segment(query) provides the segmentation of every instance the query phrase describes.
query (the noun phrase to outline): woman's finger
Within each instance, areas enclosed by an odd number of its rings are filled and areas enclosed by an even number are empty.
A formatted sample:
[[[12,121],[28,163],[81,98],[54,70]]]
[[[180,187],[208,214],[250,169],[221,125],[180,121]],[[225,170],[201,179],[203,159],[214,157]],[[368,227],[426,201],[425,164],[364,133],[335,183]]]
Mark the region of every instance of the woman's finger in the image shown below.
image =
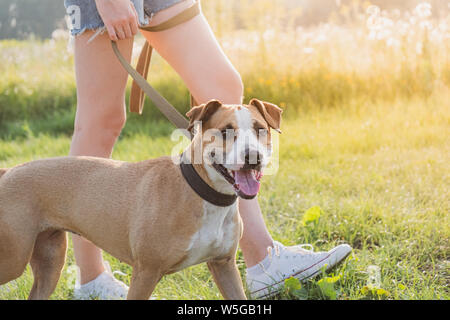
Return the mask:
[[[135,35],[138,33],[138,24],[136,23],[131,23],[130,26],[132,34]]]
[[[135,21],[133,18],[133,20],[130,24],[133,35],[136,35],[138,33],[139,25],[139,16],[133,4],[132,9],[132,10],[136,18]]]
[[[115,25],[115,29],[114,27],[117,36],[120,40],[124,40],[126,37],[125,38],[125,33],[123,29],[122,25],[117,25],[116,27]]]
[[[117,35],[115,31],[114,27],[108,24],[105,24],[107,31],[111,40],[113,41],[117,41],[118,39]]]
[[[132,38],[133,36],[133,35],[130,24],[124,24],[122,27],[123,30],[125,34],[126,38]]]
[[[130,22],[130,26],[132,34],[135,35],[138,33],[138,28],[139,28],[137,20],[134,20],[134,19]]]

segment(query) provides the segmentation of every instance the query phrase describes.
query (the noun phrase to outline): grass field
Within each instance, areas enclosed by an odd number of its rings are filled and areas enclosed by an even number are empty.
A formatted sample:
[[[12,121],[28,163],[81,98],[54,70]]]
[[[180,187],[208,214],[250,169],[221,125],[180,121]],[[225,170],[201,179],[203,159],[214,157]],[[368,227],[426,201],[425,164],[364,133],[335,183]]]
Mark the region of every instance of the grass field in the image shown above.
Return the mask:
[[[245,101],[254,96],[276,103],[285,109],[285,116],[279,141],[279,171],[264,177],[259,199],[269,229],[274,238],[288,245],[310,243],[318,250],[327,250],[343,241],[355,248],[353,254],[332,273],[300,285],[288,280],[280,299],[450,299],[450,139],[450,69],[448,28],[441,30],[450,20],[434,21],[415,11],[418,22],[403,31],[397,26],[407,18],[398,18],[394,27],[385,21],[364,22],[375,14],[369,10],[358,24],[330,24],[304,30],[298,29],[276,33],[280,30],[220,30],[223,47],[242,75],[245,86]],[[9,63],[0,64],[0,72],[8,76],[0,78],[0,167],[9,167],[31,160],[68,154],[76,100],[73,73],[73,57],[64,50],[65,39],[55,39],[48,41],[0,41],[0,59]],[[113,158],[128,161],[137,161],[169,154],[176,143],[170,140],[171,127],[147,104],[143,118],[131,115],[114,151]],[[205,265],[199,265],[163,278],[153,295],[159,299],[221,299],[220,295]],[[156,59],[151,83],[181,110],[187,110],[187,92],[182,83],[163,61]],[[31,272],[28,268],[22,277],[0,288],[0,299],[26,299],[32,284]],[[70,299],[73,293],[74,259],[70,246],[65,270],[52,299]],[[131,275],[130,267],[105,254],[113,269],[123,271],[117,277],[128,283]],[[238,264],[243,276],[245,267],[239,251]],[[433,27],[420,27],[419,22],[429,22]],[[43,63],[37,59],[42,55],[49,57]],[[391,32],[387,36],[379,35],[383,30]]]

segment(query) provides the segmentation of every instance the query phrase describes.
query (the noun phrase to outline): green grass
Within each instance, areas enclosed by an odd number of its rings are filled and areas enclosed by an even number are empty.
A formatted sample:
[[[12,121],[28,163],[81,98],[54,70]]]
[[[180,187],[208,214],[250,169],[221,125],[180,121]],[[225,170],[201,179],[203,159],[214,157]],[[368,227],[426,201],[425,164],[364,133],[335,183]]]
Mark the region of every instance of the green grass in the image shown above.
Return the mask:
[[[316,110],[299,114],[296,118],[287,119],[283,124],[283,134],[279,136],[280,146],[279,170],[276,175],[265,176],[259,198],[267,225],[274,238],[288,245],[311,242],[316,249],[327,250],[342,242],[349,243],[354,249],[353,255],[334,271],[340,278],[334,284],[329,275],[321,281],[317,280],[303,284],[303,290],[286,289],[278,298],[283,299],[304,298],[305,291],[310,299],[332,298],[334,291],[338,299],[449,299],[449,251],[450,223],[449,219],[450,149],[448,138],[450,131],[450,113],[446,103],[449,94],[444,93],[425,99],[412,99],[389,103],[348,104],[331,110]],[[30,131],[27,137],[0,141],[0,167],[8,167],[30,160],[68,154],[70,137],[66,135],[52,135],[41,133],[36,136]],[[112,158],[130,161],[136,161],[169,154],[174,143],[169,138],[171,127],[163,122],[151,125],[153,135],[145,132],[149,127],[143,125],[120,138]],[[199,265],[163,278],[156,288],[155,296],[160,299],[217,299],[221,297],[205,265]],[[29,267],[25,274],[14,282],[0,288],[0,299],[25,299],[33,283]],[[66,267],[52,299],[70,299],[73,292],[73,252],[69,249]],[[367,294],[368,266],[379,266],[381,278],[377,287],[389,292],[388,296]],[[114,270],[122,270],[127,276],[117,276],[128,284],[131,272],[130,267],[105,254]],[[305,212],[314,205],[321,208],[320,218],[312,223],[303,225],[302,220]],[[245,267],[239,251],[238,264],[244,278]]]

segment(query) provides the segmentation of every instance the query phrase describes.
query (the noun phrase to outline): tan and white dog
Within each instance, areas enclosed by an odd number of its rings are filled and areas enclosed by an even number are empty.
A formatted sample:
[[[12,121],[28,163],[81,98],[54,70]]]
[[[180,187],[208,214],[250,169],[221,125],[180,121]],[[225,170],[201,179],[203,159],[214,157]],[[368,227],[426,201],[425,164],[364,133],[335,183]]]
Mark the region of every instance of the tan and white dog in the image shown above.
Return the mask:
[[[216,206],[204,200],[190,187],[173,158],[165,157],[134,163],[91,157],[60,157],[29,162],[9,169],[0,169],[0,285],[20,277],[29,261],[34,275],[34,282],[29,299],[47,299],[54,291],[65,261],[67,242],[65,230],[77,233],[117,258],[134,267],[127,299],[148,299],[162,276],[205,261],[225,299],[246,299],[242,283],[235,261],[237,246],[243,230],[236,202],[228,206]],[[192,164],[199,176],[213,189],[223,194],[232,195],[236,194],[243,198],[252,198],[258,193],[260,173],[271,154],[270,128],[280,130],[281,109],[272,104],[254,99],[247,105],[223,105],[215,100],[192,109],[188,114],[191,128],[196,121],[202,121],[202,127],[184,153],[188,160],[194,160],[196,150],[201,149],[202,162]],[[224,139],[204,139],[203,134],[212,129],[219,131]],[[265,142],[257,136],[262,132],[268,132]],[[227,134],[231,128],[235,135]],[[255,163],[250,163],[251,158],[256,158]]]

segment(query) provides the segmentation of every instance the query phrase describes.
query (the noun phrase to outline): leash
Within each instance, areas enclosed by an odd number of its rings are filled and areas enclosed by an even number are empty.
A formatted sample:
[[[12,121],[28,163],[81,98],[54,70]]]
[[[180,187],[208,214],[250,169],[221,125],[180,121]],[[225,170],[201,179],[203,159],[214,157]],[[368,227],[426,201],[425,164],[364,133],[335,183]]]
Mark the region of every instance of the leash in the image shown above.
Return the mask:
[[[128,73],[133,79],[129,103],[131,112],[142,114],[146,94],[155,105],[174,126],[180,129],[188,129],[189,121],[177,110],[148,83],[146,79],[147,78],[153,49],[147,40],[141,51],[136,69],[132,67],[120,52],[115,41],[111,41],[112,48],[119,61]],[[200,176],[195,169],[192,164],[184,162],[184,152],[181,156],[180,167],[181,171],[184,178],[191,188],[195,192],[204,200],[220,207],[226,207],[235,203],[238,196],[220,193],[208,185]],[[152,32],[163,31],[172,28],[197,16],[200,12],[200,6],[198,0],[192,6],[163,23],[155,26],[140,27],[140,29]],[[193,138],[191,133],[184,130],[182,131],[189,139]],[[191,107],[197,104],[191,94]],[[215,167],[216,170],[220,171]]]

